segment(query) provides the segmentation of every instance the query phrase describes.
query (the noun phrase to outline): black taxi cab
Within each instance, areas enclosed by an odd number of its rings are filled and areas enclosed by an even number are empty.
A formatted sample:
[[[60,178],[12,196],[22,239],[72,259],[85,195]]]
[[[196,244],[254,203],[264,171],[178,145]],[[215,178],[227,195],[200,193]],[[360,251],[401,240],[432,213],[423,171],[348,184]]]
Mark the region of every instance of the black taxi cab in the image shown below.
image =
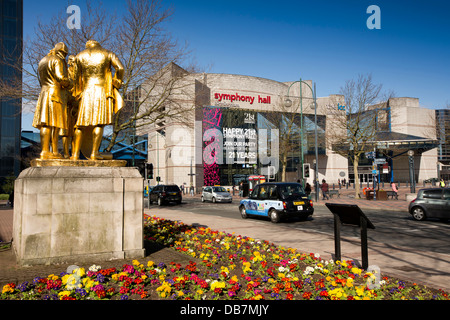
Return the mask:
[[[250,216],[259,216],[268,217],[272,222],[277,223],[283,218],[296,217],[300,217],[305,219],[313,215],[314,210],[312,201],[308,198],[301,184],[297,183],[289,183],[269,182],[256,185],[250,194],[248,199],[241,200],[239,206],[241,217],[245,219]]]

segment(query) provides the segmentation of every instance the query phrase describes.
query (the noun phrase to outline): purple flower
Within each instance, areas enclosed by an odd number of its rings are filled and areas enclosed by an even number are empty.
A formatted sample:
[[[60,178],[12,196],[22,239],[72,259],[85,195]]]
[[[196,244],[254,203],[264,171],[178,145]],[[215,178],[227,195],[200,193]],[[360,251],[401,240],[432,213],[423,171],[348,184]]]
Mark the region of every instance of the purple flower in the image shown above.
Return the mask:
[[[24,282],[17,287],[17,288],[22,292],[26,291],[28,286],[28,282],[26,281]]]
[[[81,297],[83,297],[87,295],[87,293],[85,289],[79,288],[81,289],[77,289],[76,288],[75,293],[80,294]]]
[[[103,290],[105,290],[103,286],[103,285],[100,284],[95,286],[91,289],[95,292],[101,290],[105,291]]]
[[[97,281],[101,283],[103,283],[105,280],[105,278],[103,274],[98,274],[97,277]]]
[[[41,277],[35,277],[33,280],[33,284],[38,284],[41,279]]]

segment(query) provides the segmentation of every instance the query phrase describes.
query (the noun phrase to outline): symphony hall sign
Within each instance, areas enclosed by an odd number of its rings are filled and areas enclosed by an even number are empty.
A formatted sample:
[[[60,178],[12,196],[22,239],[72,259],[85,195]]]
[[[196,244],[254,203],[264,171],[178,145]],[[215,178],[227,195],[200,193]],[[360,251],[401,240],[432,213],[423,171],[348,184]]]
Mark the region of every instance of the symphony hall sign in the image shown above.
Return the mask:
[[[215,93],[213,98],[220,102],[223,101],[228,100],[232,102],[237,101],[248,102],[251,104],[253,104],[255,100],[255,96],[241,95],[237,94],[239,93],[233,94]],[[265,97],[258,95],[258,99],[257,102],[259,103],[266,104],[270,104],[271,102],[271,97],[270,95]]]

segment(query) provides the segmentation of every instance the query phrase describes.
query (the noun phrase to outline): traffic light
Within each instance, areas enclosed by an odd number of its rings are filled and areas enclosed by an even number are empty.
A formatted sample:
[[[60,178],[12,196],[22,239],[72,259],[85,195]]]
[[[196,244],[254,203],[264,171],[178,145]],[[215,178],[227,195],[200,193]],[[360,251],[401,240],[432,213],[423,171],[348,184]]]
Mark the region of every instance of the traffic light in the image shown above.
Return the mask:
[[[153,179],[153,164],[151,163],[147,163],[147,179]]]
[[[309,178],[310,176],[310,164],[308,163],[304,163],[303,166],[303,178]]]

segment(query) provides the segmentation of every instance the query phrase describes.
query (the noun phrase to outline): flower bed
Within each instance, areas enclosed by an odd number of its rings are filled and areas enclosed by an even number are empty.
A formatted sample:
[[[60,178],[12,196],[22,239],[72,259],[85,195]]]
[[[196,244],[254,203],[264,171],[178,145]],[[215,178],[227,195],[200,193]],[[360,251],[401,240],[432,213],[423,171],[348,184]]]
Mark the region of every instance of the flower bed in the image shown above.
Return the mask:
[[[239,300],[245,299],[302,300],[370,300],[425,299],[448,300],[448,294],[441,290],[437,290],[387,277],[383,277],[361,270],[348,261],[323,261],[318,254],[305,254],[264,241],[217,231],[202,227],[193,227],[180,223],[153,217],[145,216],[144,236],[146,240],[170,247],[189,256],[190,262],[182,264],[177,261],[167,263],[148,261],[144,264],[136,260],[122,266],[103,269],[99,266],[93,265],[87,270],[80,268],[42,278],[38,277],[32,280],[18,284],[11,283],[3,286],[1,299],[34,299],[67,300],[102,299],[126,300],[131,299],[200,299]]]

